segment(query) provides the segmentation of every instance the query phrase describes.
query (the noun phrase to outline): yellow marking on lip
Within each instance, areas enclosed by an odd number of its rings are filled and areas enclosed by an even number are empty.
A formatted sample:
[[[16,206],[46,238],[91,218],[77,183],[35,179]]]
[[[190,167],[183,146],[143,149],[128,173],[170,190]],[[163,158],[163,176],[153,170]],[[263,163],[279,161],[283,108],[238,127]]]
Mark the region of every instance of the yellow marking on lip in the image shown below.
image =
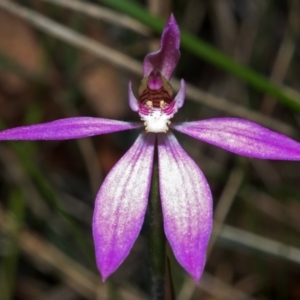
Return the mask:
[[[163,100],[160,100],[160,108],[163,108],[161,109],[165,108],[166,104],[167,103]]]

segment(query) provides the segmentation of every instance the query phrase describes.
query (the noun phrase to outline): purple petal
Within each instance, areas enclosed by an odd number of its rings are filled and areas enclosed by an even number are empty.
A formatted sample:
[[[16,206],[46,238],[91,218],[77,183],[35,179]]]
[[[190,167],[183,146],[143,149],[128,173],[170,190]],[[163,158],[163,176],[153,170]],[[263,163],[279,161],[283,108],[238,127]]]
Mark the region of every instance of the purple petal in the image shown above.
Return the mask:
[[[63,119],[50,122],[33,125],[18,127],[1,131],[0,134],[0,140],[60,140],[80,138],[103,134],[120,131],[137,128],[141,126],[141,124],[131,123],[107,119],[88,117],[76,117]]]
[[[162,75],[169,80],[170,79],[179,59],[180,55],[179,47],[180,45],[180,32],[176,21],[173,15],[171,15],[166,25],[162,34],[160,48],[157,52],[151,53],[145,57],[143,65],[144,77],[146,77],[155,69],[159,69]]]
[[[186,85],[184,80],[182,78],[181,80],[181,84],[180,89],[174,99],[176,104],[175,104],[177,108],[177,109],[181,108],[184,103],[185,98],[186,94]]]
[[[128,90],[129,104],[130,108],[134,111],[138,111],[139,108],[138,101],[134,95],[132,89],[132,85],[130,81],[129,83]]]
[[[200,121],[188,122],[173,126],[174,129],[198,139],[215,145],[237,154],[263,159],[300,160],[300,143],[299,143],[284,135],[274,132],[255,123],[246,120],[234,118],[217,118]]]
[[[158,139],[159,165],[159,184],[163,211],[165,232],[176,257],[178,261],[194,279],[198,282],[200,278],[205,264],[206,250],[210,235],[212,226],[212,198],[209,186],[203,174],[196,164],[186,153],[181,147],[173,134],[165,135],[161,134]]]
[[[148,200],[151,178],[153,159],[155,135],[151,134],[141,134],[135,143],[113,168],[106,178],[97,196],[95,206],[93,221],[93,232],[97,263],[99,269],[102,275],[103,281],[119,267],[128,254],[140,231],[143,222]]]

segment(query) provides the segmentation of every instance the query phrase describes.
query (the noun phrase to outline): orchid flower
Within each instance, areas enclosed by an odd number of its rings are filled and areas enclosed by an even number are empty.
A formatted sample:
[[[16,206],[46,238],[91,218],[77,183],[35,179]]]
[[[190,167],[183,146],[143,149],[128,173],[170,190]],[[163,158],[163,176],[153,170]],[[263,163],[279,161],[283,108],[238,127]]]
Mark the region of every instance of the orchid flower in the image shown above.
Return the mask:
[[[112,169],[105,179],[96,197],[93,221],[93,232],[97,264],[103,279],[104,280],[116,270],[128,255],[142,227],[149,195],[155,146],[158,150],[159,189],[163,213],[165,234],[179,263],[198,282],[204,269],[206,250],[212,227],[212,195],[208,184],[201,170],[182,148],[169,128],[182,132],[198,140],[210,143],[237,154],[262,159],[300,160],[300,144],[294,140],[249,121],[236,118],[219,118],[171,124],[171,119],[184,102],[186,89],[184,80],[181,80],[181,87],[175,98],[169,81],[180,57],[180,34],[178,26],[172,15],[164,28],[159,51],[146,55],[143,65],[144,76],[136,98],[129,83],[129,106],[139,114],[144,123],[144,129],[133,145]],[[8,129],[0,132],[0,140],[62,140],[80,138],[143,127],[143,123],[139,124],[101,118],[83,117],[56,120],[52,122]]]

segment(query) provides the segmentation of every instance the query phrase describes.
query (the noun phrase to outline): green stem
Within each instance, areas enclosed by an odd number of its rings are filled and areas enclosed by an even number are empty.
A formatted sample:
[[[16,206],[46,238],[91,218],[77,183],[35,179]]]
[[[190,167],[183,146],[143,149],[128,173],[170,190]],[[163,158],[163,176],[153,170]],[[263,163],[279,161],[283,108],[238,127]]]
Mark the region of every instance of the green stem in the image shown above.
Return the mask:
[[[164,300],[164,282],[165,260],[165,238],[163,226],[163,218],[161,204],[159,195],[158,178],[158,171],[157,154],[155,154],[151,187],[150,193],[149,206],[150,219],[149,242],[149,250],[150,260],[152,275],[152,291],[153,299],[158,300]]]
[[[21,230],[23,226],[24,220],[26,213],[26,204],[23,198],[23,194],[17,189],[13,191],[9,200],[8,213],[11,217],[9,219],[7,230],[7,237],[9,240],[9,251],[3,257],[1,266],[0,271],[0,282],[1,300],[10,300],[14,299],[15,289],[15,285],[17,277],[17,273],[19,260],[20,252],[18,245],[19,237]]]

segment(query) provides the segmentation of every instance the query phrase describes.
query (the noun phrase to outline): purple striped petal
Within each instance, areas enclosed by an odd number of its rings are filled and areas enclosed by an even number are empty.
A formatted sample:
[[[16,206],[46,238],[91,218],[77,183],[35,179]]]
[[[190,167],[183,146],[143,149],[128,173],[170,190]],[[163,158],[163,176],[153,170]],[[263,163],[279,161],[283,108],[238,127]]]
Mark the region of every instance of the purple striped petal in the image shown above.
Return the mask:
[[[234,118],[217,118],[200,121],[188,122],[173,126],[174,129],[198,139],[215,145],[232,152],[241,155],[263,159],[288,160],[300,160],[300,143],[299,143],[284,135],[277,133],[252,122],[246,120]]]
[[[212,198],[210,189],[204,175],[195,163],[186,153],[181,147],[173,134],[164,135],[160,134],[158,139],[159,173],[159,184],[164,220],[165,233],[173,250],[174,254],[178,261],[194,279],[198,282],[201,276],[204,267],[206,255],[206,250],[210,235],[212,226]]]
[[[62,119],[46,123],[19,127],[4,130],[0,132],[0,140],[62,140],[80,138],[103,134],[126,130],[141,127],[141,124],[131,123],[108,119],[88,117],[76,117],[70,118]]]
[[[186,85],[184,80],[182,78],[181,80],[181,84],[180,89],[174,99],[175,103],[177,109],[181,108],[184,103],[185,98],[186,94]]]
[[[179,49],[180,43],[180,32],[176,20],[172,14],[166,25],[162,34],[160,48],[157,52],[151,53],[146,56],[144,60],[143,65],[144,77],[147,77],[152,71],[156,69],[160,70],[162,75],[169,80],[171,77],[180,57],[180,53]]]
[[[132,246],[138,235],[142,226],[147,205],[151,180],[153,160],[155,135],[151,134],[141,134],[135,143],[115,166],[107,176],[101,187],[96,199],[93,220],[93,232],[97,264],[102,276],[103,282],[112,273],[113,273],[128,255]]]
[[[138,111],[139,109],[138,101],[133,93],[132,89],[132,85],[131,82],[129,82],[128,91],[129,104],[130,108],[134,111]]]

